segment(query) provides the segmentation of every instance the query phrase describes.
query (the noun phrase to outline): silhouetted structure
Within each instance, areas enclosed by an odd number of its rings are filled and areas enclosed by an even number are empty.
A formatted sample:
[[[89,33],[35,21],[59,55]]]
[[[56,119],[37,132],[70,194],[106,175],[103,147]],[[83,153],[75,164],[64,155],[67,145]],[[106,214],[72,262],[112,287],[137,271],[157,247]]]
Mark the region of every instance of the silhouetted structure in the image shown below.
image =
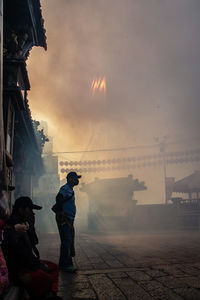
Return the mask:
[[[3,3],[4,2],[0,1],[0,188],[2,188],[2,186],[4,183],[4,160],[4,150],[5,146],[4,145],[4,137],[3,118],[3,81],[2,77],[3,63]]]
[[[137,201],[133,200],[134,192],[146,190],[145,182],[139,182],[138,179],[133,179],[132,174],[127,177],[118,178],[100,179],[95,178],[94,182],[87,184],[82,184],[80,191],[86,192],[88,196],[89,200],[88,225],[89,229],[101,230],[106,229],[125,229],[128,225]]]
[[[172,198],[173,203],[176,207],[178,215],[180,227],[182,228],[191,229],[200,229],[200,171],[195,171],[194,173],[188,176],[187,176],[180,180],[175,182],[173,188],[173,192],[178,193],[188,194],[188,198],[187,199],[180,198],[182,197],[176,198]]]
[[[175,182],[173,188],[173,192],[182,193],[188,194],[189,199],[195,198],[194,197],[199,199],[200,197],[200,171],[195,171],[194,173],[180,180]]]
[[[133,198],[134,191],[145,189],[144,183],[137,180],[133,180],[130,174],[128,177],[111,179],[97,179],[93,182],[88,184],[83,184],[80,190],[87,193],[89,200],[88,227],[93,230],[132,230],[180,230],[184,229],[200,230],[200,171],[197,171],[192,174],[174,183],[172,187],[173,192],[183,193],[189,195],[188,199],[184,199],[181,197],[171,198],[171,202],[167,204],[152,204],[140,205]]]
[[[136,205],[135,209],[133,213],[132,224],[132,229],[145,230],[156,230],[160,229],[171,230],[187,229],[199,230],[200,228],[200,171],[197,171],[192,174],[182,179],[177,181],[173,184],[172,189],[173,193],[179,193],[188,194],[188,198],[177,197],[171,198],[171,203],[167,204],[140,205]]]
[[[44,174],[40,177],[38,182],[38,186],[34,188],[33,197],[33,199],[42,205],[43,209],[40,214],[41,215],[38,221],[40,226],[39,225],[38,229],[40,232],[57,232],[57,230],[55,220],[55,216],[51,209],[51,208],[55,202],[55,198],[60,186],[60,180],[58,172],[58,158],[57,156],[53,156],[51,155],[53,154],[49,153],[43,156],[44,166],[45,170]]]
[[[55,204],[55,198],[58,191],[60,187],[60,177],[58,173],[58,156],[53,156],[53,138],[48,136],[48,125],[47,122],[41,121],[40,125],[46,137],[47,135],[49,140],[49,141],[44,147],[43,159],[45,172],[38,180],[38,186],[34,188],[33,195],[33,199],[41,204],[43,208],[40,213],[40,218],[37,219],[39,224],[38,229],[40,232],[57,232],[57,228],[55,220],[55,215],[50,208]]]

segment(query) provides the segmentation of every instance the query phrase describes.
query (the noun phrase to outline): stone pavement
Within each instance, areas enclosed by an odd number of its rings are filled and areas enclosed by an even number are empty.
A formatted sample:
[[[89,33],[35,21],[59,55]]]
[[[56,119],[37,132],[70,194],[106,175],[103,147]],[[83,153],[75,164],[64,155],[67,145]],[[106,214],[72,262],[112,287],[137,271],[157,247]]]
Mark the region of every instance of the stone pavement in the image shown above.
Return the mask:
[[[144,300],[157,299],[168,300],[191,299],[200,300],[200,232],[174,232],[140,233],[127,233],[97,234],[87,233],[77,234],[76,239],[76,253],[75,264],[79,270],[76,274],[59,273],[59,295],[63,297],[63,300],[70,299],[111,299],[115,300],[122,299]],[[56,262],[58,261],[59,245],[59,237],[55,234],[40,237],[40,247],[41,257]]]

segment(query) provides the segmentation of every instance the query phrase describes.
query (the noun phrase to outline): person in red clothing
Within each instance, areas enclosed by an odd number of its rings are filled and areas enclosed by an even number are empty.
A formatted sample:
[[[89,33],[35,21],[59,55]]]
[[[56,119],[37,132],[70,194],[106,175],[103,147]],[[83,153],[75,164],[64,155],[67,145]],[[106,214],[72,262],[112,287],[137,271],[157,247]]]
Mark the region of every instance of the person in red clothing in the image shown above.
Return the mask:
[[[9,212],[9,210],[7,206],[7,202],[5,198],[6,196],[3,190],[0,190],[0,295],[2,295],[5,289],[8,287],[9,283],[9,276],[7,267],[6,263],[2,250],[1,246],[3,239],[3,233],[5,230],[21,232],[26,232],[27,229],[28,231],[28,224],[15,224],[15,226],[13,228],[7,225],[4,220],[6,219]]]
[[[6,263],[4,257],[1,247],[0,248],[0,295],[2,295],[2,294],[6,288],[7,288],[9,284],[8,271]],[[0,219],[0,244],[2,243],[2,239],[3,229],[7,227],[7,226],[1,218]]]
[[[35,205],[29,197],[20,197],[15,202],[11,216],[8,222],[9,226],[14,226],[19,223],[22,224],[28,222],[29,226],[28,230],[22,234],[5,232],[5,236],[3,246],[4,253],[11,279],[23,286],[27,291],[32,299],[42,300],[45,299],[58,300],[63,298],[57,296],[58,286],[58,268],[55,263],[39,259],[39,250],[36,251],[37,237],[35,230],[33,209],[41,209],[41,207]]]

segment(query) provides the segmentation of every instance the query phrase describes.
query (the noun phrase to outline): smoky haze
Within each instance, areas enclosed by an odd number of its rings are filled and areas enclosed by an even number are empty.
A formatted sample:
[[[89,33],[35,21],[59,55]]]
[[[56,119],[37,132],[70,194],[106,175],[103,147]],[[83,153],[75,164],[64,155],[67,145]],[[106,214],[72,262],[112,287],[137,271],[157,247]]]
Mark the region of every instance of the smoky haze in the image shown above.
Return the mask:
[[[199,37],[200,19],[200,2],[196,0],[103,0],[99,1],[95,0],[41,0],[47,35],[48,49],[46,53],[41,49],[33,49],[28,62],[29,73],[32,89],[29,95],[30,103],[34,117],[47,120],[54,138],[54,150],[58,151],[86,149],[93,135],[98,134],[98,138],[93,141],[90,148],[99,148],[125,146],[152,143],[154,136],[169,134],[171,139],[193,136],[197,136],[200,124],[199,115],[200,41]],[[92,80],[106,75],[107,87],[106,95],[96,95],[92,97],[91,89]]]
[[[28,60],[28,67],[31,86],[31,90],[28,95],[31,109],[34,118],[47,121],[49,126],[49,135],[53,137],[54,151],[70,151],[124,147],[142,145],[150,145],[155,143],[154,137],[168,135],[171,142],[199,136],[200,120],[199,116],[200,104],[199,98],[200,90],[199,80],[200,76],[200,41],[199,37],[200,21],[200,0],[195,0],[41,0],[42,10],[47,32],[47,40],[48,48],[47,52],[39,48],[34,48]],[[164,203],[164,181],[162,166],[156,168],[136,169],[104,174],[83,174],[83,181],[92,181],[96,177],[122,177],[132,173],[134,177],[146,182],[147,190],[135,193],[135,199],[142,203]],[[60,156],[60,160],[99,160],[131,156],[145,155],[159,153],[159,148],[133,150],[132,152],[92,153],[78,155],[72,154]],[[200,166],[196,161],[194,164],[171,165],[167,166],[167,176],[173,176],[177,180],[190,174]],[[106,77],[107,89],[105,94],[98,92],[92,95],[91,86],[94,79],[102,78]],[[166,151],[182,150],[182,144],[178,146]],[[188,142],[184,149],[191,148],[193,142]],[[67,174],[62,174],[63,179]]]

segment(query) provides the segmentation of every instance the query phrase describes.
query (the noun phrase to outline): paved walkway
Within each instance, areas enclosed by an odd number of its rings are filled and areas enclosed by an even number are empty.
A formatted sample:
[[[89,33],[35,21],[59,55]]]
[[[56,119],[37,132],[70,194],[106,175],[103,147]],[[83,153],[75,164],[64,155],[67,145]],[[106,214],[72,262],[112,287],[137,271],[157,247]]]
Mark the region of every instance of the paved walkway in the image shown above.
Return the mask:
[[[59,293],[64,299],[111,299],[115,300],[122,299],[144,300],[157,299],[167,300],[192,299],[196,300],[200,299],[200,232],[185,232],[167,233],[157,233],[101,234],[78,234],[76,238],[76,254],[75,263],[79,270],[76,274],[72,274],[60,273]],[[40,251],[43,258],[58,262],[59,240],[57,235],[49,235],[44,237],[40,241]]]

